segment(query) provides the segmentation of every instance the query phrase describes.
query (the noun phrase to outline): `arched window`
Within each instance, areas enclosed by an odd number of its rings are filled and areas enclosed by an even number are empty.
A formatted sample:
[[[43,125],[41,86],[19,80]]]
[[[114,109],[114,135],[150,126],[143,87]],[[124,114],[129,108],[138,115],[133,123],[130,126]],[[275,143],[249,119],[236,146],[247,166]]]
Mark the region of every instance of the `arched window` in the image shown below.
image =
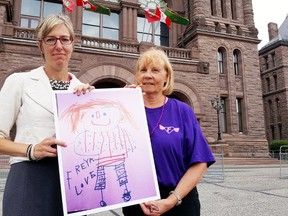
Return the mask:
[[[223,74],[227,72],[225,72],[226,70],[226,65],[227,61],[226,56],[226,51],[225,49],[221,47],[221,48],[218,49],[217,54],[218,68],[218,72],[219,74]]]
[[[240,75],[241,73],[242,65],[241,54],[239,50],[234,50],[233,53],[233,65],[234,75]]]

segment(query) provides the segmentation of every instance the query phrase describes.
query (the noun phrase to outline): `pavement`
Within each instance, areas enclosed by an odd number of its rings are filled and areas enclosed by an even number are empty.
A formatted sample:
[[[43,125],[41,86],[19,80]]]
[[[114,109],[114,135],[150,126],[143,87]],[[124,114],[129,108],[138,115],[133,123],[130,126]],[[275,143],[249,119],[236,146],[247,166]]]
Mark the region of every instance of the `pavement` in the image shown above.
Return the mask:
[[[225,158],[217,161],[217,164],[212,165],[202,180],[198,185],[198,189],[201,203],[201,216],[284,216],[288,215],[288,209],[287,205],[288,201],[288,161],[279,161],[278,159],[262,158]],[[90,215],[91,216],[123,216],[120,209],[113,210]]]

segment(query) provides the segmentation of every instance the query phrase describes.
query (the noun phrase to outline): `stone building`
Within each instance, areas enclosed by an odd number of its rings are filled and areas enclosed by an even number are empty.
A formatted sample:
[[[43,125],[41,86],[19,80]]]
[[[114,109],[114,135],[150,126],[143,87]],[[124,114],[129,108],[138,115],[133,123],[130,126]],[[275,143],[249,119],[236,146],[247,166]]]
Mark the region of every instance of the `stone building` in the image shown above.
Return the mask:
[[[175,97],[189,104],[194,110],[207,139],[212,144],[221,143],[225,148],[225,155],[236,157],[264,157],[268,155],[268,147],[265,133],[260,72],[257,46],[259,42],[258,33],[254,23],[252,0],[162,0],[116,0],[96,1],[111,9],[111,16],[90,12],[80,7],[75,7],[75,12],[70,12],[62,6],[62,0],[0,0],[0,88],[6,77],[13,73],[26,71],[44,64],[35,41],[35,28],[40,18],[50,13],[67,13],[73,21],[76,37],[74,52],[70,64],[70,69],[82,82],[93,84],[96,88],[113,87],[121,87],[134,81],[134,67],[139,54],[148,47],[153,45],[160,46],[167,54],[171,60],[175,73],[175,89],[171,97]],[[170,30],[163,22],[148,23],[142,6],[148,6],[153,10],[157,4],[161,7],[165,7],[166,3],[169,8],[188,18],[189,22],[188,26],[172,23]],[[220,98],[223,107],[217,116],[217,111],[210,105],[213,98]],[[217,132],[221,139],[217,141]]]
[[[287,66],[288,58],[288,15],[278,30],[278,27],[276,23],[268,23],[269,42],[263,47],[259,50],[260,68],[262,84],[263,94],[264,111],[266,130],[266,136],[269,142],[273,140],[288,139],[288,92],[287,88],[288,82],[287,71],[288,73],[288,64]]]

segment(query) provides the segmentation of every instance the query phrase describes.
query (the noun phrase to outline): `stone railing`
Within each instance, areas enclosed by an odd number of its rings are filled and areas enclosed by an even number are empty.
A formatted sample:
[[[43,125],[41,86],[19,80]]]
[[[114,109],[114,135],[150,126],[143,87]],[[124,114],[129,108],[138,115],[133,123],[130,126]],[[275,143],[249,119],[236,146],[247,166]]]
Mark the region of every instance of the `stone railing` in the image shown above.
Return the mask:
[[[84,47],[99,48],[112,50],[124,52],[138,53],[139,52],[138,50],[139,44],[137,43],[129,43],[115,40],[111,40],[102,38],[98,38],[82,36],[81,38],[82,42],[82,46]]]
[[[28,39],[32,40],[30,39],[36,40],[35,29],[28,28],[24,28],[14,27],[14,31],[13,36],[15,38],[24,39]]]
[[[192,59],[191,50],[189,49],[175,48],[169,47],[165,47],[161,46],[161,47],[169,58],[173,58],[184,59],[190,60]]]
[[[80,45],[83,47],[110,50],[126,53],[132,53],[139,54],[139,46],[140,46],[138,42],[135,43],[119,41],[115,40],[111,40],[103,38],[97,38],[85,36],[81,36],[80,39]],[[189,49],[176,48],[161,46],[161,47],[167,55],[169,58],[180,59],[191,60],[192,58],[191,50]],[[13,38],[17,39],[28,40],[36,40],[35,29],[27,28],[14,27],[13,36]]]

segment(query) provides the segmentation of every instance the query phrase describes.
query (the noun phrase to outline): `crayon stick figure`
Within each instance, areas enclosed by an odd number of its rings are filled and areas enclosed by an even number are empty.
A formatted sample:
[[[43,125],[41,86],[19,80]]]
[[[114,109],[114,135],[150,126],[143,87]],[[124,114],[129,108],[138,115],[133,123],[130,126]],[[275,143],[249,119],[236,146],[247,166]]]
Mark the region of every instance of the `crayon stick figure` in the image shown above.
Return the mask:
[[[73,104],[64,112],[61,118],[67,120],[71,131],[76,134],[74,145],[74,150],[77,155],[86,156],[91,156],[95,157],[97,164],[96,170],[97,176],[94,190],[99,190],[101,194],[101,199],[100,204],[102,207],[107,205],[103,193],[106,187],[105,169],[109,167],[113,168],[116,174],[119,187],[124,187],[122,198],[124,202],[128,202],[131,198],[131,193],[128,188],[128,176],[125,167],[125,161],[129,154],[133,152],[136,147],[132,138],[125,127],[120,127],[121,123],[128,121],[134,128],[135,126],[134,121],[130,114],[121,103],[107,100],[91,100],[83,104]]]

